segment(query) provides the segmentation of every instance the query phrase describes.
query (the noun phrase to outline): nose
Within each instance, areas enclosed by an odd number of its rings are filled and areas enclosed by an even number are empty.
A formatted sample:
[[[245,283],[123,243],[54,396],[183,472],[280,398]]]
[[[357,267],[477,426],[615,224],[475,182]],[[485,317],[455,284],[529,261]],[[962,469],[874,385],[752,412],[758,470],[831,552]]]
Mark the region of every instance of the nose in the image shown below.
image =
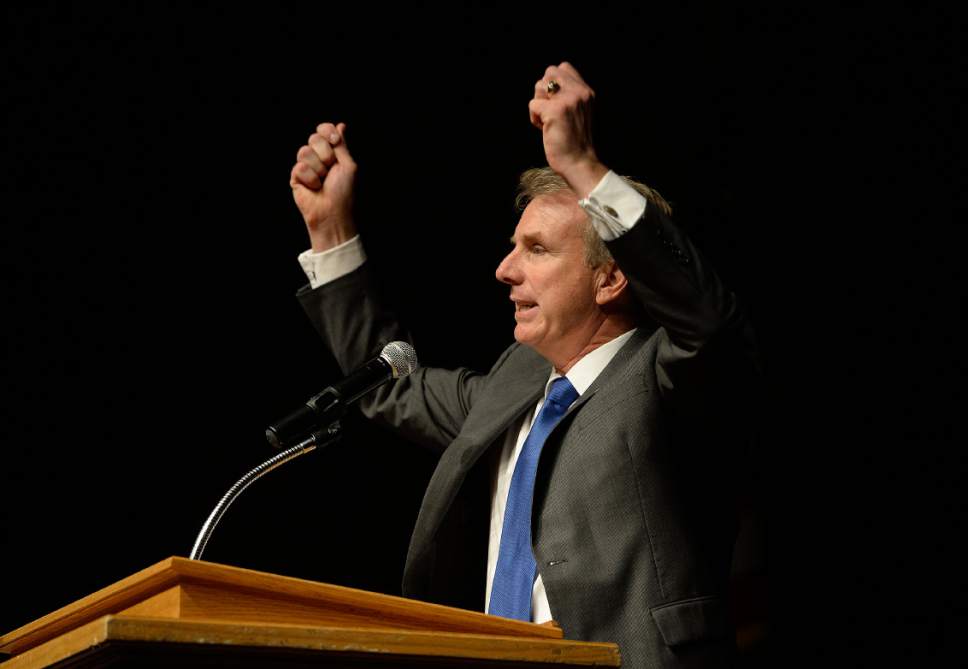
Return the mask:
[[[498,281],[511,285],[515,285],[521,282],[516,261],[516,251],[513,250],[505,256],[496,269],[495,274]]]

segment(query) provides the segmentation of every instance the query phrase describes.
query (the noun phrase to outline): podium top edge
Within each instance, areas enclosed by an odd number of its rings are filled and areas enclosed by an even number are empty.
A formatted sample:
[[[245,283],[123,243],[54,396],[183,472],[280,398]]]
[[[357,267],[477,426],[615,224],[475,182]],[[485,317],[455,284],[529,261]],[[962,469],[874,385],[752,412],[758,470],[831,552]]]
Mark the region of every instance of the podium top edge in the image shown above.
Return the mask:
[[[171,556],[0,636],[0,652],[15,655],[57,636],[106,615],[118,613],[172,587],[193,584],[263,595],[278,599],[291,599],[303,605],[346,608],[365,614],[370,611],[391,622],[397,620],[405,627],[419,626],[430,631],[464,631],[476,633],[560,640],[564,635],[559,628],[497,617],[478,612],[347,587],[177,556]]]

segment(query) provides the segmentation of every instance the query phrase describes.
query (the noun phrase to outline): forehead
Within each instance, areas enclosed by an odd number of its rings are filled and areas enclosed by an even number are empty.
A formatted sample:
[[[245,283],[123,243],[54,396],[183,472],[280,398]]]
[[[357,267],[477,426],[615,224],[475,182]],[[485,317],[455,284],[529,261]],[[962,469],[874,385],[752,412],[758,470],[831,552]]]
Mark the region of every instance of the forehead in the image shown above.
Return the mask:
[[[546,239],[566,240],[570,238],[581,238],[583,224],[587,215],[578,204],[577,197],[569,191],[563,191],[559,193],[538,196],[527,205],[516,227],[512,242],[522,237],[540,237]]]

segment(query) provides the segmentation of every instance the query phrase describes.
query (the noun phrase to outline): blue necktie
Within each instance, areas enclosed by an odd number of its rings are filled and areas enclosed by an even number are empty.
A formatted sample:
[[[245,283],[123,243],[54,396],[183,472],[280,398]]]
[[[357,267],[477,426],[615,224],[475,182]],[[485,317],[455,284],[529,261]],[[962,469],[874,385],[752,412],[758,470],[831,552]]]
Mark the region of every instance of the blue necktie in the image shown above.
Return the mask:
[[[567,378],[561,377],[553,381],[546,400],[526,439],[516,463],[509,489],[503,524],[498,560],[492,586],[488,614],[528,621],[531,617],[531,602],[533,586],[538,573],[531,543],[531,514],[536,470],[542,446],[553,428],[579,395]]]

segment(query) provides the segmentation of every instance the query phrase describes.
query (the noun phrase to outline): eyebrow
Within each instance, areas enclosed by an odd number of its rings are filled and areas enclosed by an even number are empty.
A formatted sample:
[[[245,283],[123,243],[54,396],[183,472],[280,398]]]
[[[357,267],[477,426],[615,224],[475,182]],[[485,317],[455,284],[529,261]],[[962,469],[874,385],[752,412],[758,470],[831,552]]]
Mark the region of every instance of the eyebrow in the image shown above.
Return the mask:
[[[527,233],[522,236],[521,240],[523,244],[524,243],[531,242],[544,243],[540,235],[541,234]],[[516,245],[517,241],[514,235],[513,235],[508,239],[512,245]]]

